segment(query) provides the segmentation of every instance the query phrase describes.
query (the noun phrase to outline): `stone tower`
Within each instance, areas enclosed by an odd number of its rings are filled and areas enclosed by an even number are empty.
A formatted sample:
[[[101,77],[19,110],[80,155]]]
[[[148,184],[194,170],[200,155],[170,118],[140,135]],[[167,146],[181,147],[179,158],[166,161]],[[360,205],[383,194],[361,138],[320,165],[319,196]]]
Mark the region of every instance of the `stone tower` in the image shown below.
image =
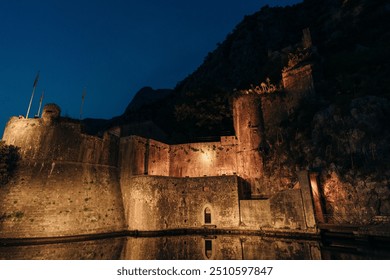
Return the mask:
[[[262,174],[263,161],[261,153],[261,147],[263,139],[264,129],[263,119],[261,111],[261,96],[256,94],[245,94],[234,98],[233,103],[233,118],[235,131],[237,138],[237,173],[250,184],[253,192],[254,183]]]
[[[9,120],[4,132],[3,141],[8,145],[13,145],[19,148],[20,157],[17,168],[12,178],[5,186],[0,187],[0,238],[15,238],[81,235],[120,231],[124,229],[124,219],[123,204],[119,182],[117,163],[117,149],[118,139],[113,135],[105,134],[103,138],[83,134],[79,122],[60,118],[60,107],[52,103],[44,107],[42,118],[33,118],[29,119],[14,117]]]

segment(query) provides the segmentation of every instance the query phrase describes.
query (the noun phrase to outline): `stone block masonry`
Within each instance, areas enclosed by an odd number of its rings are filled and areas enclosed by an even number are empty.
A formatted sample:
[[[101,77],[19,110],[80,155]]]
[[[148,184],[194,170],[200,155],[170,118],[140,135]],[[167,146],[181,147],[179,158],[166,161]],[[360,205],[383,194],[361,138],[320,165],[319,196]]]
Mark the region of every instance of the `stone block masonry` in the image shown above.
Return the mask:
[[[237,176],[206,177],[194,178],[180,178],[156,176],[134,176],[121,180],[122,192],[124,200],[124,204],[126,224],[129,230],[151,231],[206,227],[219,228],[237,228],[239,225],[239,201],[237,185]]]
[[[102,233],[119,231],[124,229],[124,218],[122,201],[116,168],[105,166],[93,166],[88,164],[37,162],[22,162],[12,181],[7,185],[0,188],[0,238],[44,237]]]
[[[124,230],[124,220],[123,205],[118,176],[117,161],[117,139],[109,135],[105,135],[103,139],[82,134],[79,124],[71,123],[60,120],[49,125],[40,119],[24,119],[12,118],[8,124],[4,134],[3,140],[20,148],[21,159],[15,174],[12,179],[7,185],[0,188],[0,238],[44,237],[102,233]]]

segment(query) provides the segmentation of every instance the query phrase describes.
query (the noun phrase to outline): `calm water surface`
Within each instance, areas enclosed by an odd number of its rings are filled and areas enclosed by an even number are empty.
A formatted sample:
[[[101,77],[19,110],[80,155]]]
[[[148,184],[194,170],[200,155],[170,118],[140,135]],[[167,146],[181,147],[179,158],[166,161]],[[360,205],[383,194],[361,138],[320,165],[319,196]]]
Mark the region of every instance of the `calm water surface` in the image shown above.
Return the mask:
[[[22,259],[33,260],[37,259],[50,260],[59,259],[84,260],[98,260],[102,259],[111,260],[162,260],[166,259],[197,260],[219,259],[226,260],[307,260],[330,259],[390,259],[390,251],[387,246],[364,244],[355,244],[336,241],[328,241],[285,239],[254,236],[236,235],[200,236],[190,235],[185,236],[141,237],[122,237],[72,242],[63,242],[47,244],[0,246],[0,259]]]

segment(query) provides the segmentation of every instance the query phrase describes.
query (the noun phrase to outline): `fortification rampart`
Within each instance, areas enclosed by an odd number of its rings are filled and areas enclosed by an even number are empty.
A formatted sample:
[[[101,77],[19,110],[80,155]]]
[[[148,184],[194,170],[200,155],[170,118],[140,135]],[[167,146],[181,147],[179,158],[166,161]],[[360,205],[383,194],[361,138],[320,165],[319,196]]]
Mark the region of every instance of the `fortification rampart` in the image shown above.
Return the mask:
[[[129,136],[121,139],[120,148],[120,163],[122,176],[143,175],[154,175],[180,177],[190,177],[211,176],[230,175],[237,174],[237,144],[234,136],[227,137],[223,137],[220,142],[191,143],[189,144],[169,145],[151,139],[147,139],[137,136]]]
[[[102,139],[82,134],[78,124],[70,123],[60,119],[53,123],[46,123],[39,119],[24,119],[12,118],[6,128],[3,139],[7,144],[19,147],[21,156],[16,172],[8,185],[0,187],[0,238],[59,236],[118,231],[124,228],[124,219],[122,197],[120,190],[116,157],[118,140],[108,134]]]
[[[217,176],[237,174],[237,145],[234,140],[229,143],[228,141],[221,142],[190,143],[191,144],[172,145],[170,151],[170,176],[179,177],[184,177]],[[235,138],[233,135],[231,138]]]
[[[282,121],[286,120],[289,116],[297,110],[304,100],[309,100],[315,98],[315,93],[313,77],[313,64],[305,64],[301,66],[287,70],[282,73],[282,78],[283,92],[279,92],[264,94],[261,95],[261,108],[264,124],[264,132],[266,133],[266,137],[276,137],[277,129],[280,125]]]
[[[283,74],[283,80],[284,92],[265,94],[244,94],[236,96],[233,100],[233,117],[235,132],[235,136],[222,137],[219,142],[207,142],[170,145],[157,141],[137,136],[122,137],[120,147],[120,156],[121,176],[144,175],[155,175],[179,177],[193,177],[208,176],[237,175],[246,180],[251,189],[252,195],[257,196],[264,194],[273,195],[274,191],[266,191],[262,183],[263,171],[263,154],[266,150],[267,137],[273,137],[277,134],[280,123],[288,117],[299,105],[303,99],[314,95],[314,91],[311,64],[305,65],[287,70]],[[276,187],[271,189],[280,189]]]
[[[50,125],[45,124],[44,119],[20,119],[14,116],[8,123],[4,132],[3,139],[8,145],[13,145],[19,147],[22,160],[34,160],[75,162],[113,166],[117,166],[117,154],[118,138],[107,133],[101,138],[88,135],[81,133],[80,124],[71,122],[61,119],[57,122]]]
[[[242,227],[248,229],[254,229],[258,228],[267,229],[285,229],[307,231],[315,232],[316,230],[315,212],[313,207],[313,200],[310,183],[308,179],[308,174],[305,170],[298,174],[300,188],[280,191],[274,195],[267,199],[249,200],[240,200],[240,219]]]
[[[134,176],[125,179],[121,178],[121,183],[124,202],[125,214],[127,226],[129,230],[153,231],[154,230],[166,230],[184,228],[198,228],[202,227],[233,228],[239,226],[239,207],[238,180],[237,176],[204,177],[198,178],[183,178],[152,176]]]
[[[316,227],[310,185],[307,179],[307,172],[301,172],[300,177],[300,188],[280,192],[267,199],[260,199],[254,200],[245,198],[245,185],[240,177],[234,176],[219,176],[184,178],[156,176],[133,176],[121,179],[121,184],[124,203],[126,224],[127,230],[151,231],[185,229],[193,229],[202,227],[224,229],[256,230],[263,229],[270,230],[274,229],[316,232]]]

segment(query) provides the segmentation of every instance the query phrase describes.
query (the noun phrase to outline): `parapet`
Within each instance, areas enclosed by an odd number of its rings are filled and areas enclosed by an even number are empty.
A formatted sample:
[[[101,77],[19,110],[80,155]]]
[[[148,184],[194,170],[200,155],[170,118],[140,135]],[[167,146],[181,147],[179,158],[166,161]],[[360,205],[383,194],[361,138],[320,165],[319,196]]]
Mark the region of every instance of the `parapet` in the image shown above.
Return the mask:
[[[51,124],[56,121],[60,118],[61,110],[59,106],[53,103],[49,103],[51,104],[46,104],[43,109],[42,115],[42,119],[44,124]]]
[[[85,134],[81,132],[81,126],[78,121],[65,119],[59,117],[60,111],[59,107],[53,104],[49,106],[45,106],[46,111],[44,111],[43,118],[35,118],[27,119],[14,117],[10,119],[4,131],[3,140],[9,145],[13,145],[20,148],[21,157],[23,160],[44,161],[64,161],[115,166],[117,165],[118,137],[108,133],[102,138]]]

